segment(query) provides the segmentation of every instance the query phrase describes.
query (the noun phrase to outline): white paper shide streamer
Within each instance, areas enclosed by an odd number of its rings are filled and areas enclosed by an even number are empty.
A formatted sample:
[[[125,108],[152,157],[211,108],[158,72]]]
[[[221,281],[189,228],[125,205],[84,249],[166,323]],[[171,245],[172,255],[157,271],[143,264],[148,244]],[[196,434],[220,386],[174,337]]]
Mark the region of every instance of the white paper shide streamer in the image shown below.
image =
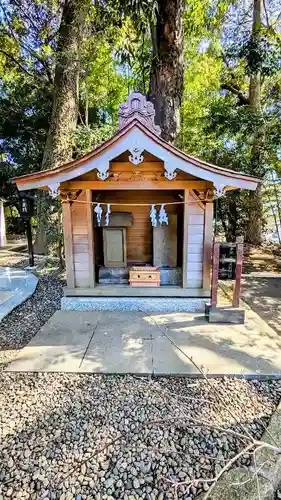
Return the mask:
[[[151,206],[150,215],[151,223],[153,227],[156,227],[157,225],[157,210],[156,212],[155,204],[152,204]]]
[[[161,207],[159,213],[159,221],[160,225],[164,224],[168,225],[168,216],[165,209],[165,204],[161,204]]]
[[[158,215],[157,213],[156,204],[151,204],[150,215],[150,216],[152,227],[157,227],[158,223],[161,225],[165,224],[168,225],[168,216],[165,208],[165,204],[163,203],[160,208]],[[97,203],[94,209],[96,216],[98,226],[101,226],[103,210],[101,205],[103,205],[101,203]],[[111,204],[108,203],[106,204],[107,208],[105,216],[105,226],[109,226],[110,220],[111,208]]]
[[[110,218],[111,208],[110,204],[107,204],[107,210],[105,218],[105,225],[108,226],[110,221]]]
[[[101,224],[102,214],[103,210],[100,203],[98,203],[95,208],[94,211],[96,214],[97,222],[99,227]]]

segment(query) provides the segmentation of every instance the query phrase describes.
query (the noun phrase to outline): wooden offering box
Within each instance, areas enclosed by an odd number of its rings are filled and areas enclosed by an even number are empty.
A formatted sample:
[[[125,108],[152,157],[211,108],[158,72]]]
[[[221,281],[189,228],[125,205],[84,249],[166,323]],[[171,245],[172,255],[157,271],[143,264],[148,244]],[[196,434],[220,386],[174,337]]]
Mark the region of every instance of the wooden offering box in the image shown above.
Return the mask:
[[[149,287],[153,287],[160,286],[160,270],[156,267],[136,267],[138,266],[130,268],[129,273],[129,282],[130,286]]]

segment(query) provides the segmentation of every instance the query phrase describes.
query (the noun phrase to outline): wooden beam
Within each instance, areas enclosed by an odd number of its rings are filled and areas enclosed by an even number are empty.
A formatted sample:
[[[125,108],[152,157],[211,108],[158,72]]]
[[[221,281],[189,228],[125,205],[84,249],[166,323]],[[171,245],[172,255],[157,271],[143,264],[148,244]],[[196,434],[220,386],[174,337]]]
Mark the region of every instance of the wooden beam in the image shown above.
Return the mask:
[[[74,201],[78,198],[82,191],[83,190],[65,191],[61,188],[60,189],[59,199],[64,201],[68,200],[70,201]]]
[[[184,206],[184,218],[183,239],[183,277],[182,284],[183,288],[187,288],[188,272],[188,237],[189,215],[189,207],[187,203],[185,203]],[[184,192],[184,201],[188,203],[190,196],[189,189],[185,189]]]
[[[148,161],[144,161],[140,166],[142,171],[149,171],[147,170],[153,171],[156,169],[163,170],[164,168],[164,162],[162,161],[154,161],[156,162]],[[118,162],[113,160],[110,164],[110,169],[113,170],[120,170],[121,167],[123,171],[132,171],[132,163],[128,161],[124,161]]]
[[[212,255],[213,233],[213,202],[207,202],[205,206],[204,227],[204,238],[203,261],[203,289],[206,290],[210,289],[211,281],[211,271]]]
[[[74,272],[73,249],[73,236],[72,229],[71,210],[71,206],[69,202],[62,203],[63,218],[64,234],[64,244],[65,256],[66,272],[67,286],[71,288],[75,286]]]
[[[190,193],[193,198],[200,207],[204,210],[205,206],[204,208],[204,203],[200,199],[192,189]]]
[[[174,180],[170,181],[166,180],[154,181],[145,180],[145,181],[140,180],[116,181],[108,179],[105,181],[69,181],[61,184],[62,190],[73,189],[111,190],[174,190],[197,189],[211,188],[212,184],[206,181],[180,181]]]
[[[92,193],[91,189],[86,189],[87,212],[87,223],[88,243],[88,247],[89,269],[89,287],[91,288],[95,287],[95,266],[94,243],[94,225],[93,212],[92,197]]]

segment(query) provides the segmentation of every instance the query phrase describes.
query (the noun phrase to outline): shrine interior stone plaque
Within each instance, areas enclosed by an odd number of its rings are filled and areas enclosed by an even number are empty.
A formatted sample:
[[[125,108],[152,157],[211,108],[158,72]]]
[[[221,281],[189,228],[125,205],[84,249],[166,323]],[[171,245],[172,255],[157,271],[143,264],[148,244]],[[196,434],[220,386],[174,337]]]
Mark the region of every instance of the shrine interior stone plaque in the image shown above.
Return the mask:
[[[107,226],[105,227],[131,227],[133,224],[133,217],[132,213],[128,212],[111,212],[109,219],[109,224],[110,225],[106,226],[105,216],[105,213],[102,214],[101,225],[102,227]],[[95,217],[94,221],[94,225],[97,227],[99,226]]]
[[[104,258],[104,266],[107,267],[119,268],[127,266],[126,243],[126,228],[112,228],[103,228],[103,236]]]
[[[169,224],[167,225],[158,226],[153,228],[153,266],[158,267],[162,267],[166,266],[171,267],[177,267],[177,216],[178,215],[174,214],[169,216]]]

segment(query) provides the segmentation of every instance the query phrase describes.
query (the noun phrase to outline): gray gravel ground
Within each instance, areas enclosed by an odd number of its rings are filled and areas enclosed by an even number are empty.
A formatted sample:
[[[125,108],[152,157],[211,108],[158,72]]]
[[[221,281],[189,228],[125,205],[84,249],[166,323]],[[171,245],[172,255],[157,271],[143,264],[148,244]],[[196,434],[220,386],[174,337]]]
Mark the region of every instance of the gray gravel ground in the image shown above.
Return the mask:
[[[132,377],[61,374],[35,374],[7,373],[3,371],[0,376],[0,499],[39,499],[52,500],[112,499],[116,498],[158,500],[176,497],[174,483],[193,479],[213,477],[230,458],[244,446],[240,439],[202,424],[202,420],[241,432],[246,428],[256,437],[260,437],[281,396],[281,382],[275,381],[264,382],[229,379],[216,379],[209,382],[185,378],[165,378],[154,379]],[[63,280],[55,276],[41,276],[34,295],[0,323],[0,362],[4,365],[16,356],[18,350],[24,346],[55,311],[60,308]],[[180,485],[177,490],[178,498],[189,500],[208,487],[207,483],[194,486]],[[237,415],[238,423],[229,414],[226,405]],[[242,464],[247,466],[252,458],[244,457]],[[189,422],[188,418],[198,419],[199,423]]]
[[[65,284],[63,280],[59,277],[51,276],[40,276],[37,287],[34,295],[18,307],[0,322],[0,367],[4,367],[5,364],[15,358],[19,349],[23,348],[54,313],[56,310],[60,309],[60,301],[62,294],[62,289]]]
[[[201,424],[188,422],[188,417],[207,420],[210,424],[230,427],[240,432],[244,432],[243,426],[256,437],[260,436],[281,395],[281,383],[277,381],[264,382],[229,379],[214,379],[209,382],[185,378],[166,378],[152,379],[127,376],[74,375],[58,374],[26,374],[1,372],[0,383],[3,398],[2,413],[2,441],[0,445],[0,475],[3,499],[106,499],[123,498],[129,500],[145,498],[149,500],[175,498],[175,488],[172,483],[198,478],[211,478],[244,444],[237,438]],[[197,486],[178,486],[178,498],[190,500],[209,486],[201,483]],[[225,404],[235,412],[240,423],[235,422],[226,410]],[[248,455],[241,463],[248,466],[251,459]]]

